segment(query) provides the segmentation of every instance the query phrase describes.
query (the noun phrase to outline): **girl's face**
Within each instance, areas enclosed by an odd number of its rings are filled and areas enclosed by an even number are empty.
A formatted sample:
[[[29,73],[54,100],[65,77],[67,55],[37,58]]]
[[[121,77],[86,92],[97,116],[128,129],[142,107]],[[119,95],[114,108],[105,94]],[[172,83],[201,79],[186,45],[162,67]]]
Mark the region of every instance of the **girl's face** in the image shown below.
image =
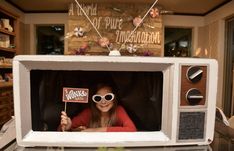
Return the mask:
[[[115,100],[109,101],[108,101],[104,98],[106,97],[102,97],[101,102],[100,100],[97,104],[96,102],[96,106],[102,113],[106,113],[113,107],[114,103],[113,101]],[[104,88],[99,89],[96,94],[103,96],[104,96],[109,93],[112,93],[111,88],[107,87],[102,87]]]

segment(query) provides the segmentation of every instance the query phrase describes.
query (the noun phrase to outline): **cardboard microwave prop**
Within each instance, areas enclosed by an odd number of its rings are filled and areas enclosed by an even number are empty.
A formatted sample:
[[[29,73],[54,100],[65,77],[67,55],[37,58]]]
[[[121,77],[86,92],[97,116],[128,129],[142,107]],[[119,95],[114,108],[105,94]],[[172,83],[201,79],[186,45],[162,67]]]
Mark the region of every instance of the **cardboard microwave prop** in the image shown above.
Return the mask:
[[[17,142],[21,146],[54,146],[81,147],[116,146],[154,146],[189,145],[206,145],[212,143],[214,132],[217,85],[217,73],[218,67],[216,61],[212,59],[190,58],[133,57],[121,56],[122,57],[102,56],[35,56],[32,55],[28,56],[16,56],[13,61],[14,87],[14,100]],[[57,131],[57,128],[60,123],[60,114],[64,107],[64,103],[62,100],[63,88],[85,88],[91,93],[93,84],[106,81],[114,84],[118,93],[118,103],[122,105],[137,128],[137,132],[75,132],[67,131],[65,132]],[[73,117],[80,112],[89,106],[90,101],[87,103],[81,103],[67,102],[66,111],[69,116]]]

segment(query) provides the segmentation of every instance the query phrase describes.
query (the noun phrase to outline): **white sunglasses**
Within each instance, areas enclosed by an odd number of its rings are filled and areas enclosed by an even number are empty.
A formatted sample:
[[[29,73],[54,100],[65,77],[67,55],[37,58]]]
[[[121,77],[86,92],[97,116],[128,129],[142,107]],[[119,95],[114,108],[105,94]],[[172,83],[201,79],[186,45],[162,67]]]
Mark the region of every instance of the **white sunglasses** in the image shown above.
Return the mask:
[[[108,93],[104,95],[103,96],[98,94],[96,94],[92,96],[92,100],[96,103],[98,103],[103,99],[104,99],[109,102],[113,100],[115,96],[114,95],[113,93]]]

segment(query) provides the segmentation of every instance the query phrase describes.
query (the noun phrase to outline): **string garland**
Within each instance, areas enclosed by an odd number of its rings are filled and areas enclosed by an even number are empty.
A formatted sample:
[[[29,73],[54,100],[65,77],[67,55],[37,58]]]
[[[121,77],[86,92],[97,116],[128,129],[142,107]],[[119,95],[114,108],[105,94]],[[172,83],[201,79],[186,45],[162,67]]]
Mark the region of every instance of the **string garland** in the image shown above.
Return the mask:
[[[134,31],[133,29],[132,31],[129,35],[125,41],[121,46],[118,51],[119,51],[123,48],[121,47],[124,46],[129,39],[138,28],[142,23],[143,22],[145,18],[153,7],[155,6],[158,1],[159,0],[155,0],[151,7],[150,7],[141,20],[139,24],[137,24],[135,28],[134,27]]]
[[[96,27],[91,20],[84,10],[81,6],[77,0],[75,0],[75,1],[85,16],[91,24],[100,37],[100,38],[104,38],[103,37],[97,29]],[[106,44],[107,49],[110,51],[111,51],[110,46],[109,48],[108,44]]]
[[[134,33],[143,22],[146,17],[154,6],[155,6],[158,1],[159,0],[155,0],[154,2],[148,10],[140,21],[131,32],[125,40],[123,44],[121,44],[120,48],[116,51],[119,51],[120,53],[120,51],[129,39]],[[79,0],[75,0],[75,1],[82,12],[88,20],[95,30],[99,36],[100,38],[104,38],[93,23],[90,18],[86,13],[78,1]],[[112,51],[108,44],[106,44],[107,49],[111,52]]]

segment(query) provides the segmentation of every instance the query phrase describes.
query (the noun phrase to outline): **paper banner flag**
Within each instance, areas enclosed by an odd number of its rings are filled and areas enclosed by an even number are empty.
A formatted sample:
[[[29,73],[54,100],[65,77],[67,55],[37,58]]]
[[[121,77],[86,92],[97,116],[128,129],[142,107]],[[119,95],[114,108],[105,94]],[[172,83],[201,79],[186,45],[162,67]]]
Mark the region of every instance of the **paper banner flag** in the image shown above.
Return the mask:
[[[84,103],[88,103],[89,90],[84,88],[70,88],[64,87],[63,90],[63,102],[69,102]]]

